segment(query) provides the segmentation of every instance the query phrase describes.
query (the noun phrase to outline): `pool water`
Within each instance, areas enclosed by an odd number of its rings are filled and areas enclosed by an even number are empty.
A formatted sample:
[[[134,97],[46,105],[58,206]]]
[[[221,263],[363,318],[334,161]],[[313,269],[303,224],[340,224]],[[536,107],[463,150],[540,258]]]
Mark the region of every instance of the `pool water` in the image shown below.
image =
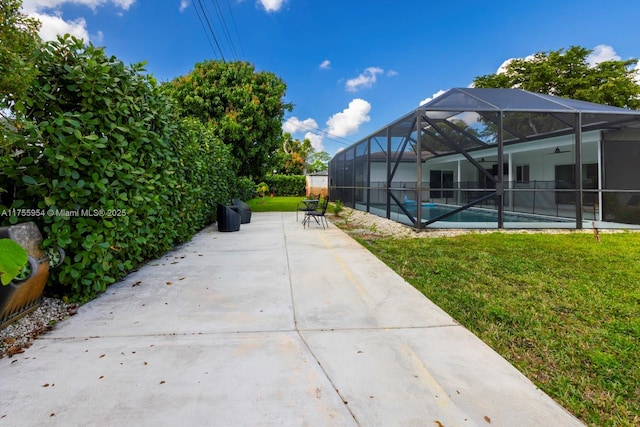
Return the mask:
[[[498,222],[498,215],[497,211],[487,211],[470,208],[439,220],[445,222]],[[427,221],[454,210],[459,207],[455,207],[426,203],[422,207],[422,220]],[[562,221],[561,219],[547,218],[532,215],[508,213],[504,213],[504,222],[553,222]],[[417,208],[414,206],[408,206],[407,210],[415,216]]]

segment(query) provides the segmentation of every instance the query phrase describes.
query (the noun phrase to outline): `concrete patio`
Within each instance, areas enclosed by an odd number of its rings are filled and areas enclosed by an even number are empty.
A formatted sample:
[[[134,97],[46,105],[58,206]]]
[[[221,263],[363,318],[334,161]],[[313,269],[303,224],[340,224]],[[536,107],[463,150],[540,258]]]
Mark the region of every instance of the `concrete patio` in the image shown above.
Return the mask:
[[[213,226],[202,231],[190,242],[137,270],[39,339],[22,354],[0,360],[0,426],[404,426],[574,426],[583,425],[525,378],[522,374],[333,224],[326,231],[313,223],[305,230],[292,213],[254,213],[251,224],[243,224],[239,232],[221,233]]]

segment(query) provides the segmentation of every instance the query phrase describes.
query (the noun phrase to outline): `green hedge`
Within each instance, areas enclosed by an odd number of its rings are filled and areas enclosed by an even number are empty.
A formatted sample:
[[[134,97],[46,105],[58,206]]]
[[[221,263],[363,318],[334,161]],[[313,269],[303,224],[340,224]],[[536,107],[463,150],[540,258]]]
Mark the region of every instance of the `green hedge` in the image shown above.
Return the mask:
[[[67,36],[44,45],[38,60],[39,76],[31,89],[24,109],[17,105],[17,126],[2,128],[3,137],[0,184],[1,209],[37,209],[36,215],[30,219],[20,214],[0,217],[3,225],[34,220],[45,235],[44,247],[61,246],[68,255],[61,267],[52,271],[51,282],[59,286],[55,291],[79,301],[90,299],[144,261],[161,255],[178,243],[190,239],[195,232],[215,220],[215,202],[228,203],[246,183],[239,185],[232,169],[233,160],[227,146],[212,137],[213,132],[195,119],[177,119],[170,99],[160,91],[154,79],[142,73],[142,65],[126,66],[114,57],[107,57],[104,51]]]
[[[303,175],[268,175],[263,180],[269,187],[270,191],[276,195],[281,196],[303,196],[306,192],[306,177]]]

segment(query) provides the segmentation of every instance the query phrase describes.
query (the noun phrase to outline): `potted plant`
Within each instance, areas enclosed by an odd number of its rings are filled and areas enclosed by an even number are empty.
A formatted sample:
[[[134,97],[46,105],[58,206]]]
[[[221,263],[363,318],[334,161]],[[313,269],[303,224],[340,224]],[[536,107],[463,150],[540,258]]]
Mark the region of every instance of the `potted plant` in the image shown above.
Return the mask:
[[[28,252],[12,239],[4,238],[0,240],[0,284],[3,286],[9,285],[14,278],[20,276],[26,268],[28,260]]]
[[[50,266],[59,265],[64,257],[64,252],[58,248],[48,253],[42,250],[42,236],[35,223],[27,222],[7,227],[0,227],[0,269],[2,273],[0,279],[0,328],[6,325],[36,309],[40,304],[45,285],[48,279]]]

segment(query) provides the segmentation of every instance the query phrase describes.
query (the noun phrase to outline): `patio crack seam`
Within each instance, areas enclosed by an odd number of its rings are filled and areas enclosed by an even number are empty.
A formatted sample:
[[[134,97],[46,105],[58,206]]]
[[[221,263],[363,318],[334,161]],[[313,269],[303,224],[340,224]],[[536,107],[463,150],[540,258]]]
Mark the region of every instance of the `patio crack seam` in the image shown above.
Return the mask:
[[[295,331],[297,335],[309,353],[318,365],[327,380],[336,394],[338,396],[356,424],[360,425],[357,420],[355,415],[347,403],[346,397],[342,395],[325,369],[316,355],[302,335],[297,323],[295,301],[293,293],[293,282],[291,278],[291,266],[286,231],[284,234],[284,244],[287,262],[287,274],[289,282],[290,294],[293,320]],[[284,230],[284,218],[281,217],[283,221],[282,225]]]

